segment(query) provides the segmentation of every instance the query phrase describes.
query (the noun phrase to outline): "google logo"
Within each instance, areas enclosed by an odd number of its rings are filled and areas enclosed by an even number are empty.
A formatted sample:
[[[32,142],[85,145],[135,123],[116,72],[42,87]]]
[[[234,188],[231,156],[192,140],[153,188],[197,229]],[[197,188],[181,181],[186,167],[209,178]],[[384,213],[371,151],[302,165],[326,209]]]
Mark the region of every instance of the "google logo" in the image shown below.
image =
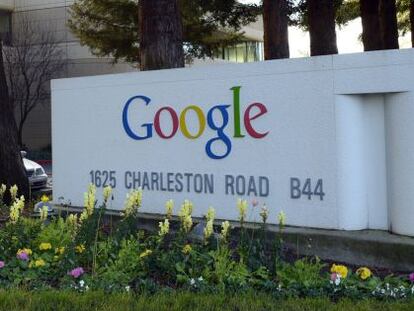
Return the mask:
[[[163,139],[172,139],[177,133],[179,129],[185,138],[194,140],[203,135],[207,126],[214,132],[216,136],[207,141],[205,148],[207,155],[213,159],[221,159],[225,158],[230,154],[232,147],[232,142],[225,132],[226,129],[229,125],[229,111],[230,105],[217,105],[210,108],[206,114],[198,105],[190,105],[186,107],[178,114],[173,107],[169,106],[161,107],[155,114],[151,123],[142,123],[140,127],[143,128],[142,133],[137,133],[132,130],[129,123],[129,118],[131,105],[142,104],[147,107],[151,102],[151,98],[143,95],[137,95],[128,99],[123,109],[122,118],[123,126],[126,133],[129,137],[135,140],[146,140],[152,138],[154,130],[157,135]],[[250,104],[245,110],[243,114],[243,122],[244,128],[248,135],[255,139],[262,139],[270,132],[260,133],[254,128],[252,122],[269,112],[264,104],[255,102]],[[241,86],[235,86],[230,89],[233,93],[233,138],[242,138],[246,136],[242,133],[241,123],[240,94]],[[187,124],[187,114],[192,111],[196,116],[198,121],[197,132],[191,133]],[[161,116],[167,115],[172,124],[170,132],[166,133],[161,126]],[[225,145],[224,153],[218,154],[213,149],[213,145],[217,143],[221,143]],[[212,116],[219,113],[221,117],[219,121]]]

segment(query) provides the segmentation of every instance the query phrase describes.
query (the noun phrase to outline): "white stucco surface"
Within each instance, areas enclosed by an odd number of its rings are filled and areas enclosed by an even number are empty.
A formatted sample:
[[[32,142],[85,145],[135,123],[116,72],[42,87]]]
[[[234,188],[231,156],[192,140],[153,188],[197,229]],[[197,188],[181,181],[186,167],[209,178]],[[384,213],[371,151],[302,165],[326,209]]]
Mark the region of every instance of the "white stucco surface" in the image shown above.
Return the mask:
[[[145,190],[142,211],[163,214],[165,200],[175,199],[177,214],[183,199],[194,201],[194,214],[198,216],[205,214],[209,206],[215,207],[218,218],[237,219],[236,199],[240,197],[265,203],[270,211],[269,222],[277,223],[277,212],[283,210],[287,215],[287,224],[298,226],[351,230],[368,229],[390,229],[400,234],[414,235],[414,157],[413,92],[414,88],[414,50],[399,50],[263,62],[259,63],[226,65],[56,80],[52,84],[52,116],[54,183],[54,198],[63,200],[77,206],[83,206],[83,194],[95,171],[115,171],[116,185],[111,209],[121,209],[127,192],[126,172],[163,173],[164,179],[168,173],[212,174],[214,178],[214,193],[199,193],[185,189],[178,191],[173,187],[164,191]],[[205,152],[206,143],[217,135],[208,125],[202,135],[196,139],[187,139],[179,129],[172,139],[162,139],[154,132],[152,139],[136,140],[127,135],[122,120],[123,110],[128,99],[138,95],[150,97],[151,101],[147,107],[141,100],[134,101],[128,113],[128,121],[133,132],[143,136],[142,124],[151,123],[157,110],[164,106],[170,106],[179,113],[190,104],[200,106],[205,115],[214,105],[228,105],[229,123],[224,131],[231,141],[232,149],[228,156],[219,160],[211,159]],[[269,182],[268,196],[226,193],[225,175],[236,177],[240,175],[257,180],[264,176]],[[254,128],[259,132],[270,132],[265,138],[257,139],[249,136],[243,124],[243,114],[250,103],[263,103],[269,111],[252,122]],[[233,92],[229,89],[240,85],[241,128],[244,138],[234,138]],[[311,182],[311,195],[305,188],[300,198],[292,198],[292,178],[304,185],[309,178]],[[188,130],[194,134],[198,129],[196,115],[190,111],[187,115]],[[165,113],[161,119],[161,128],[168,134],[171,129],[171,121]],[[259,221],[260,206],[248,212],[249,221]],[[213,118],[218,125],[222,124],[222,118],[216,113]],[[217,143],[214,150],[222,152],[224,145]]]

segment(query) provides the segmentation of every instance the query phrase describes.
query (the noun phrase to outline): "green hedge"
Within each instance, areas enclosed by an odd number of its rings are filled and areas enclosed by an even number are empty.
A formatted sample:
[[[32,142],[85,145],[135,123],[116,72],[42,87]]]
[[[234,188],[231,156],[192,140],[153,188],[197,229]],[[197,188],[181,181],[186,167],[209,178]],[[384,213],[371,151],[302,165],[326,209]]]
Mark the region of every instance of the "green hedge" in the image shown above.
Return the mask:
[[[83,294],[77,294],[73,292],[57,291],[27,292],[26,291],[0,291],[0,310],[37,310],[41,311],[52,310],[68,310],[72,311],[81,310],[132,310],[159,311],[166,310],[170,311],[179,310],[203,311],[214,310],[224,311],[229,310],[236,311],[285,310],[373,310],[377,311],[388,310],[414,310],[414,301],[396,302],[389,302],[373,300],[364,300],[360,301],[344,300],[334,303],[325,298],[278,300],[269,295],[261,294],[230,295],[210,294],[210,295],[187,292],[163,293],[152,296],[136,296],[128,294],[106,294],[102,292],[90,292]]]

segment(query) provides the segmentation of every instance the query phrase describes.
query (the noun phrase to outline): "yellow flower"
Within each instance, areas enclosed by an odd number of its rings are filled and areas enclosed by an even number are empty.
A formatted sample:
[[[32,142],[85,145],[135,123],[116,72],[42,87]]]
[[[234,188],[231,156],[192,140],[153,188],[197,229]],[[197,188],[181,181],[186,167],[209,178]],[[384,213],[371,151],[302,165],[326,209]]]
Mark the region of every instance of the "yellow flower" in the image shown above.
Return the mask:
[[[79,244],[81,245],[77,245],[75,248],[75,252],[77,253],[81,253],[80,254],[84,252],[85,250],[85,246],[83,244]]]
[[[229,221],[224,221],[221,226],[222,228],[220,235],[221,240],[225,241],[227,240],[230,228],[230,224]]]
[[[28,248],[22,248],[24,249],[19,249],[17,253],[17,255],[20,255],[21,253],[25,253],[30,256],[31,254],[32,256],[32,250]]]
[[[1,184],[0,189],[0,197],[1,199],[4,195],[4,192],[5,194],[7,188],[5,184]]]
[[[331,273],[335,273],[341,276],[341,278],[346,278],[348,273],[348,269],[347,267],[343,265],[339,265],[333,264],[330,271]]]
[[[9,215],[11,223],[16,223],[18,220],[20,216],[20,212],[24,209],[25,201],[24,195],[19,198],[14,200],[14,202],[10,209],[10,213]]]
[[[360,267],[362,268],[359,268],[356,272],[362,280],[365,280],[372,276],[372,273],[369,268],[365,267]]]
[[[39,249],[42,250],[48,250],[52,249],[52,245],[49,243],[42,243],[39,245]]]
[[[279,226],[282,227],[285,225],[286,221],[286,215],[282,210],[280,213],[279,211],[278,218]]]
[[[160,228],[159,232],[159,236],[162,237],[163,237],[169,233],[169,220],[167,219],[165,219],[164,222],[159,222],[159,228]]]
[[[146,249],[148,250],[146,250],[139,255],[140,258],[144,258],[152,254],[152,250]]]
[[[174,201],[171,199],[167,201],[165,205],[166,213],[167,218],[170,219],[171,219],[173,212],[174,205]]]
[[[103,194],[104,200],[106,203],[111,196],[112,192],[112,190],[113,190],[111,186],[107,186],[103,189]]]
[[[190,244],[186,244],[183,248],[182,251],[184,254],[189,254],[192,250],[192,248]]]
[[[66,219],[67,224],[69,225],[72,230],[75,230],[77,228],[78,224],[78,215],[76,214],[70,214]]]
[[[43,206],[40,211],[40,219],[41,221],[45,221],[48,217],[48,208],[47,206]]]
[[[44,203],[48,203],[50,199],[49,198],[48,196],[44,194],[43,196],[42,194],[41,201]]]
[[[55,248],[55,253],[61,255],[64,253],[65,249],[65,247],[57,247],[59,248]]]
[[[206,244],[208,240],[214,232],[213,221],[214,223],[214,218],[210,220],[206,223],[206,225],[204,229],[204,237]]]
[[[84,211],[83,211],[81,216],[81,220],[85,220],[90,216],[92,215],[96,202],[96,186],[92,184],[91,183],[88,187],[88,191],[84,193]]]
[[[186,200],[185,200],[178,215],[179,215],[181,222],[182,229],[187,233],[190,231],[193,225],[192,216],[191,216],[193,209],[193,205],[190,201]]]
[[[127,217],[136,214],[141,206],[142,202],[143,191],[140,187],[138,190],[133,190],[129,193],[127,194],[126,199],[124,206],[124,216]]]
[[[239,221],[243,223],[246,217],[248,205],[247,200],[238,199],[237,202],[237,208],[239,212]]]
[[[45,266],[46,263],[45,262],[43,259],[39,259],[35,261],[35,267],[41,267]]]
[[[14,185],[9,189],[12,200],[12,201],[16,201],[15,200],[17,197],[18,189],[17,185]]]
[[[215,216],[215,209],[213,207],[209,207],[208,212],[207,210],[206,218],[207,222],[211,220],[214,220]]]

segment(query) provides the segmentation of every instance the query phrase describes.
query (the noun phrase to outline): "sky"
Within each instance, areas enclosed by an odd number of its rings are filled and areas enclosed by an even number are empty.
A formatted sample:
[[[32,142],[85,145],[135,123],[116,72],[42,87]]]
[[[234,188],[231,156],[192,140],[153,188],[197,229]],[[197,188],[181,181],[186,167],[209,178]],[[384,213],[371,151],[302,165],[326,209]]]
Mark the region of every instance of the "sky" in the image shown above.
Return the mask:
[[[363,51],[363,46],[360,40],[360,36],[362,32],[362,28],[361,19],[359,18],[353,21],[352,21],[345,26],[337,29],[337,44],[339,53],[355,53]],[[310,44],[309,39],[309,34],[296,27],[289,27],[289,40],[291,57],[301,57],[310,56],[309,48]],[[400,48],[410,48],[411,44],[410,33],[399,39],[400,43]],[[260,3],[260,0],[239,0],[239,2],[246,3]]]

